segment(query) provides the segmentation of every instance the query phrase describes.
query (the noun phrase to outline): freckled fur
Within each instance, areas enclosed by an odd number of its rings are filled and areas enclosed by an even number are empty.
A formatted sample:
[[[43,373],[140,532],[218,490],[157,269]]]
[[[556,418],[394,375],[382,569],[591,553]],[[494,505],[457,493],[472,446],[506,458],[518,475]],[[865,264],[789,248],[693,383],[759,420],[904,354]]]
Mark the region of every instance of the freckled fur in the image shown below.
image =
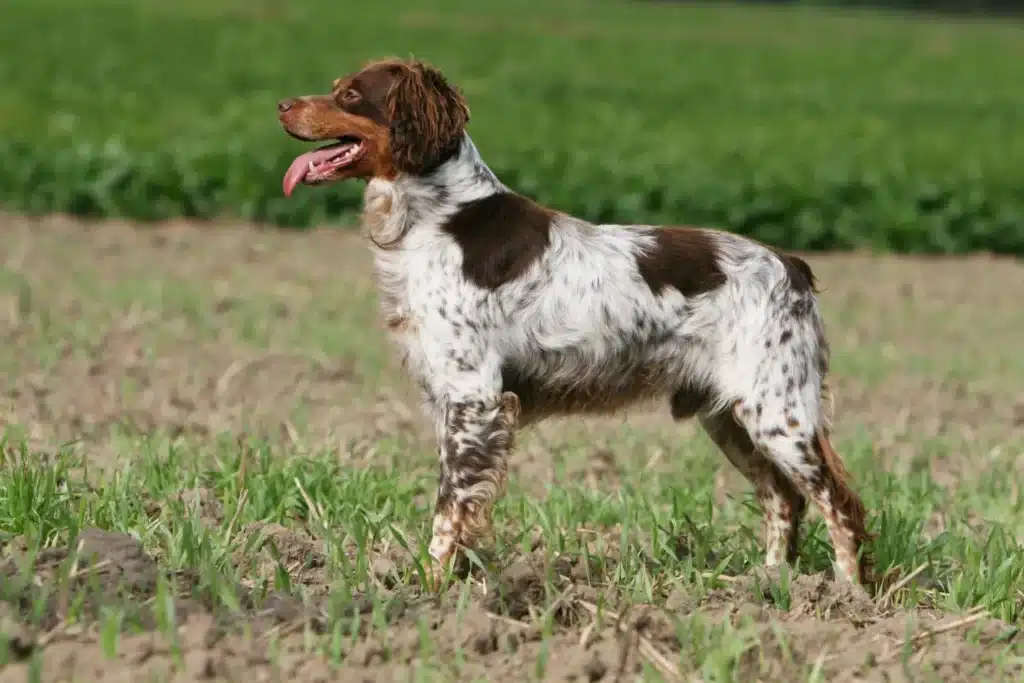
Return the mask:
[[[460,545],[472,545],[489,532],[492,504],[502,493],[516,428],[558,414],[611,412],[650,398],[665,400],[676,420],[696,416],[716,444],[754,486],[766,518],[766,563],[772,565],[795,558],[800,521],[809,498],[822,508],[836,552],[837,574],[854,582],[864,581],[864,511],[831,444],[827,382],[829,353],[810,268],[803,260],[734,234],[707,229],[630,225],[598,225],[536,205],[504,185],[486,165],[468,134],[460,130],[458,142],[425,171],[387,158],[367,166],[398,169],[398,173],[368,177],[363,228],[370,234],[384,316],[407,369],[422,391],[435,425],[441,462],[431,555],[444,563]],[[449,87],[433,76],[417,84],[418,112],[386,123],[419,149],[443,150],[453,125]],[[388,116],[404,116],[398,106]]]

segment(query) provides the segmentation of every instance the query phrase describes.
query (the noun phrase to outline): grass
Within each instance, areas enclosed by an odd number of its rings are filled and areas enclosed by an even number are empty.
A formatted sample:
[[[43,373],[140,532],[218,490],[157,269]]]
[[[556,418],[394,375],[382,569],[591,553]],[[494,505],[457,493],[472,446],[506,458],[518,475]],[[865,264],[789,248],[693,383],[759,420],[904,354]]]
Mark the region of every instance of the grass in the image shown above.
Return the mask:
[[[0,200],[18,210],[151,219],[228,216],[291,225],[339,222],[358,202],[354,185],[284,199],[279,177],[302,145],[282,134],[273,112],[278,98],[324,90],[333,78],[382,55],[419,56],[439,64],[465,92],[473,110],[471,133],[501,177],[522,192],[595,221],[706,222],[756,236],[780,246],[817,249],[863,246],[938,252],[982,249],[1022,254],[1021,196],[1016,179],[1022,105],[1016,65],[1021,60],[1021,24],[1001,21],[916,20],[818,9],[775,9],[573,0],[556,6],[531,0],[485,6],[460,0],[339,6],[327,0],[306,0],[281,6],[268,0],[200,2],[12,0],[0,38],[21,59],[0,65],[0,132],[9,160]]]
[[[357,240],[323,232],[299,237],[227,227],[149,231],[9,222],[11,253],[0,287],[0,310],[15,332],[0,355],[12,378],[0,470],[0,566],[15,557],[18,579],[2,573],[0,595],[36,644],[0,638],[0,665],[45,667],[56,656],[43,644],[96,628],[95,643],[114,662],[134,662],[139,635],[155,630],[177,646],[183,667],[193,660],[196,615],[211,614],[223,629],[250,629],[262,654],[274,662],[322,660],[342,669],[368,660],[382,672],[418,655],[418,680],[484,680],[484,675],[551,673],[597,652],[614,673],[619,623],[670,661],[640,655],[648,681],[694,675],[704,681],[825,679],[873,657],[913,669],[934,660],[939,681],[946,642],[922,647],[919,630],[942,615],[997,618],[999,627],[970,623],[951,658],[981,667],[972,680],[1003,680],[1023,660],[1014,639],[1024,621],[1024,512],[1018,486],[1022,441],[999,412],[977,406],[1012,402],[1024,369],[1014,362],[1021,313],[1005,284],[1020,276],[1014,263],[921,263],[866,259],[812,259],[823,281],[840,388],[839,446],[869,507],[878,569],[908,582],[866,606],[820,596],[814,576],[829,569],[832,551],[820,518],[811,516],[795,570],[758,579],[763,557],[759,517],[750,490],[702,435],[643,411],[628,420],[556,424],[522,434],[507,495],[498,506],[496,548],[476,555],[474,578],[434,597],[421,586],[436,477],[434,448],[419,425],[378,424],[377,402],[384,399],[388,416],[410,395],[375,322],[368,263]],[[108,544],[92,560],[78,539],[94,528],[131,535],[152,561],[128,557]],[[350,374],[320,379],[292,359],[342,359]],[[667,620],[637,631],[631,625],[648,604]],[[582,648],[593,608],[604,616],[590,651]],[[138,579],[131,590],[117,589],[113,568]],[[865,637],[847,619],[886,624]],[[863,376],[872,401],[858,403],[856,386]],[[956,398],[962,380],[974,397]],[[901,417],[906,403],[920,412]]]
[[[256,558],[264,537],[246,530],[274,524],[314,537],[325,555],[328,598],[322,601],[316,649],[340,665],[348,644],[386,631],[402,591],[385,589],[374,569],[382,556],[407,558],[392,566],[397,584],[419,584],[419,563],[425,562],[432,477],[411,478],[398,469],[345,469],[337,452],[295,453],[256,443],[240,451],[234,439],[188,451],[163,437],[125,437],[135,458],[104,477],[80,477],[77,461],[63,454],[44,462],[16,444],[7,444],[0,468],[0,531],[30,538],[32,551],[73,544],[80,529],[95,527],[128,533],[139,539],[163,570],[152,600],[158,629],[174,638],[181,623],[174,614],[175,574],[190,573],[190,596],[220,613],[242,613],[245,601],[260,603],[275,592],[303,594],[303,586],[292,582],[302,559],[269,552],[267,560],[245,564],[238,557]],[[522,556],[539,547],[550,564],[558,556],[588,567],[581,583],[604,587],[594,604],[604,610],[601,595],[615,594],[615,604],[659,604],[678,591],[698,602],[762,563],[759,519],[749,495],[738,493],[723,505],[714,503],[714,474],[722,463],[704,441],[669,454],[680,466],[657,476],[631,472],[619,488],[596,491],[584,486],[559,486],[538,497],[515,488],[499,507],[498,557]],[[1024,577],[1024,560],[1018,540],[1024,518],[1019,506],[1006,503],[1006,481],[993,478],[962,494],[951,494],[924,475],[900,477],[874,469],[871,444],[853,441],[842,444],[875,517],[879,569],[900,568],[904,576],[924,564],[917,581],[894,595],[894,606],[960,612],[978,608],[1011,623],[1024,623],[1020,590]],[[686,635],[676,665],[719,681],[733,680],[752,636],[742,628],[698,615],[678,622]],[[99,619],[105,645],[116,652],[117,633],[142,626],[138,603],[111,600],[102,605]],[[829,543],[819,520],[811,524],[796,571],[821,572],[831,565]],[[545,582],[546,596],[533,606],[544,628],[554,629],[564,590],[552,574]],[[790,610],[789,578],[785,573],[754,600]],[[208,491],[224,513],[219,523],[206,521],[197,501],[181,492]],[[941,534],[929,538],[922,532],[938,514],[949,524]],[[970,525],[964,521],[976,515],[1012,520],[1003,524]],[[50,593],[43,588],[32,611],[41,616]],[[85,618],[72,606],[61,617],[68,624]],[[469,585],[455,588],[460,600],[469,600]],[[369,606],[354,612],[355,601],[366,600]],[[487,564],[492,580],[501,570]],[[430,452],[416,455],[424,463]]]
[[[367,562],[383,546],[406,546],[413,557],[423,561],[434,478],[384,469],[346,470],[335,453],[276,452],[264,442],[240,450],[233,438],[217,446],[185,452],[166,437],[125,437],[136,458],[104,477],[79,479],[77,459],[63,453],[44,462],[18,444],[6,443],[0,490],[0,529],[33,539],[39,549],[69,544],[85,526],[132,533],[173,570],[193,565],[211,570],[210,579],[243,579],[220,565],[233,550],[239,528],[253,522],[308,528],[328,544],[332,572],[349,590],[372,591]],[[557,554],[593,553],[599,559],[611,551],[620,557],[615,568],[618,588],[648,603],[672,588],[664,580],[696,584],[719,573],[738,575],[761,563],[760,518],[751,496],[739,493],[723,505],[714,504],[714,475],[720,468],[720,456],[701,440],[673,456],[686,467],[656,476],[634,473],[615,491],[597,491],[585,486],[559,486],[539,498],[516,489],[499,506],[501,554],[524,552],[537,543]],[[882,471],[866,477],[873,456],[869,443],[842,443],[874,515],[879,569],[899,566],[908,572],[926,561],[937,590],[929,598],[953,610],[983,606],[1008,621],[1020,620],[1022,606],[1013,599],[1024,569],[1015,540],[1022,532],[1020,504],[1007,504],[1005,479],[992,477],[967,493],[952,495],[925,475],[898,477]],[[803,571],[820,572],[830,567],[829,542],[819,519],[814,522],[800,559]],[[197,527],[196,510],[174,496],[199,489],[210,492],[226,514],[219,526]],[[948,529],[929,541],[920,533],[937,513],[947,518]],[[974,514],[1018,521],[978,528],[964,522]],[[616,529],[611,538],[597,535],[598,547],[585,546],[590,535],[575,530]],[[170,500],[156,515],[147,506]],[[422,452],[419,465],[430,461],[432,453]],[[911,605],[927,597],[907,595]],[[378,458],[395,457],[397,453],[378,452]]]

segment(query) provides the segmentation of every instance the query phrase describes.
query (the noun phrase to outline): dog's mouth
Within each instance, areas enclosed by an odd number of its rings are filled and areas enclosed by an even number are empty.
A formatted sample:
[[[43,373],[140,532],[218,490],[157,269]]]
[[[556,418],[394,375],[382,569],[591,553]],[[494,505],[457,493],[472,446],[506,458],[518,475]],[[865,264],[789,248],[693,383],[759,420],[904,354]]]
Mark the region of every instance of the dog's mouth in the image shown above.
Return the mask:
[[[366,151],[364,141],[354,136],[344,136],[337,142],[300,155],[293,161],[283,178],[283,192],[289,197],[298,184],[316,185],[337,179],[342,170],[353,165],[363,157]]]

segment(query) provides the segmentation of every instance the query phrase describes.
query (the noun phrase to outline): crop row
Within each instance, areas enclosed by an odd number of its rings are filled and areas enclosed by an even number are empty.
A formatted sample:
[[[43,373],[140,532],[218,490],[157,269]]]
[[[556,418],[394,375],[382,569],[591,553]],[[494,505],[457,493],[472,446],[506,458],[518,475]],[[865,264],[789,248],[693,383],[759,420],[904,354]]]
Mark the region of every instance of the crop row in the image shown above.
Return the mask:
[[[1024,199],[1020,160],[1024,158],[1024,91],[1018,86],[1024,51],[1024,24],[923,21],[799,8],[778,10],[586,0],[510,0],[506,4],[451,0],[426,6],[417,0],[356,4],[340,12],[336,0],[184,0],[171,4],[154,0],[9,0],[0,27],[0,41],[18,60],[0,60],[0,203],[6,210],[154,220],[176,217],[247,219],[293,227],[349,222],[360,201],[358,184],[304,189],[287,200],[280,191],[280,175],[304,145],[286,137],[275,119],[275,103],[280,97],[323,91],[333,79],[374,56],[415,54],[439,65],[466,94],[473,114],[469,129],[485,157],[507,184],[554,207],[601,222],[698,223],[726,228],[785,247],[811,249],[864,247],[919,252],[991,251],[1024,255]]]
[[[540,161],[533,156],[509,156],[492,160],[492,166],[507,184],[552,206],[595,221],[611,223],[636,222],[713,225],[758,238],[781,247],[812,250],[866,247],[907,252],[961,252],[979,250],[1024,255],[1024,191],[984,177],[944,182],[939,178],[905,176],[834,167],[805,173],[787,172],[717,175],[700,167],[650,168],[647,173],[576,163],[568,155]],[[351,183],[323,188],[303,188],[288,200],[280,190],[281,171],[290,161],[289,154],[243,154],[216,151],[186,156],[168,151],[136,156],[123,150],[78,148],[40,154],[38,147],[11,143],[0,148],[5,163],[0,171],[0,200],[10,208],[32,213],[63,212],[90,217],[121,217],[148,221],[184,217],[207,219],[230,217],[294,227],[348,222],[358,208],[360,184]]]

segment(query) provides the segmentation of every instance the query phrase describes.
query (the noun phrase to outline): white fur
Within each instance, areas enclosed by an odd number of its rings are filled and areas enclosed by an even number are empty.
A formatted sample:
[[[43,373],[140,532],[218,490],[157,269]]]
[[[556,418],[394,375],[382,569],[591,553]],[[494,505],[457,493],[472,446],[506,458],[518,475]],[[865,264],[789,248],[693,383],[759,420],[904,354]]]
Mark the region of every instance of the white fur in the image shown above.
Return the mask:
[[[412,374],[434,398],[500,393],[501,364],[511,362],[527,367],[545,354],[559,354],[560,366],[534,368],[553,381],[581,383],[599,372],[614,387],[617,354],[621,354],[640,310],[654,328],[669,331],[663,340],[628,360],[634,364],[652,364],[664,369],[654,395],[674,392],[683,376],[714,386],[717,409],[756,395],[756,383],[783,381],[765,355],[764,338],[792,326],[805,356],[793,359],[793,365],[811,363],[823,345],[819,316],[796,322],[786,313],[792,298],[783,264],[774,253],[762,245],[728,233],[713,232],[728,280],[724,287],[689,300],[671,288],[656,296],[641,278],[636,261],[638,254],[655,246],[652,226],[596,225],[568,216],[559,216],[552,226],[550,247],[537,264],[519,278],[491,292],[463,279],[460,248],[440,227],[460,204],[508,189],[487,168],[467,135],[460,155],[437,171],[428,184],[419,178],[404,176],[393,182],[375,179],[367,187],[367,204],[388,196],[392,210],[384,228],[373,235],[380,242],[405,233],[398,249],[373,249],[387,314],[407,317],[411,325],[397,335]],[[812,411],[818,402],[822,377],[810,378],[805,402]],[[480,324],[479,334],[453,335],[452,326],[463,324],[468,316]],[[455,352],[476,368],[473,372],[459,371],[445,357],[445,352]],[[438,202],[437,186],[446,187],[448,201]],[[812,412],[806,422],[817,425],[820,416]],[[454,314],[446,319],[437,314],[442,308]]]
[[[393,182],[371,179],[366,190],[367,230],[376,242],[396,242],[394,247],[373,249],[384,308],[409,370],[422,388],[437,430],[445,473],[446,437],[453,438],[450,406],[476,400],[493,416],[502,392],[502,367],[513,365],[543,385],[560,388],[599,387],[613,399],[643,367],[649,379],[640,398],[669,397],[688,383],[711,389],[700,415],[711,416],[731,410],[761,452],[808,495],[823,464],[807,456],[807,446],[828,424],[821,405],[828,355],[821,320],[813,294],[793,288],[781,257],[763,245],[729,233],[711,231],[725,285],[688,299],[671,287],[655,294],[641,276],[636,258],[655,247],[655,227],[632,225],[596,225],[561,214],[551,224],[550,244],[540,259],[519,277],[491,291],[477,286],[463,277],[461,248],[441,227],[462,203],[508,190],[486,166],[467,135],[457,155],[427,177],[400,176]],[[438,513],[431,550],[435,557],[447,556],[454,542],[451,517]],[[453,436],[483,444],[488,434],[482,418]],[[777,563],[785,530],[777,526],[768,558]],[[460,501],[475,499],[473,491],[459,495],[459,472],[448,473]],[[749,477],[769,466],[759,460],[744,471]],[[740,450],[729,459],[761,457]],[[522,422],[544,417],[524,412]],[[792,343],[776,343],[785,331]]]

